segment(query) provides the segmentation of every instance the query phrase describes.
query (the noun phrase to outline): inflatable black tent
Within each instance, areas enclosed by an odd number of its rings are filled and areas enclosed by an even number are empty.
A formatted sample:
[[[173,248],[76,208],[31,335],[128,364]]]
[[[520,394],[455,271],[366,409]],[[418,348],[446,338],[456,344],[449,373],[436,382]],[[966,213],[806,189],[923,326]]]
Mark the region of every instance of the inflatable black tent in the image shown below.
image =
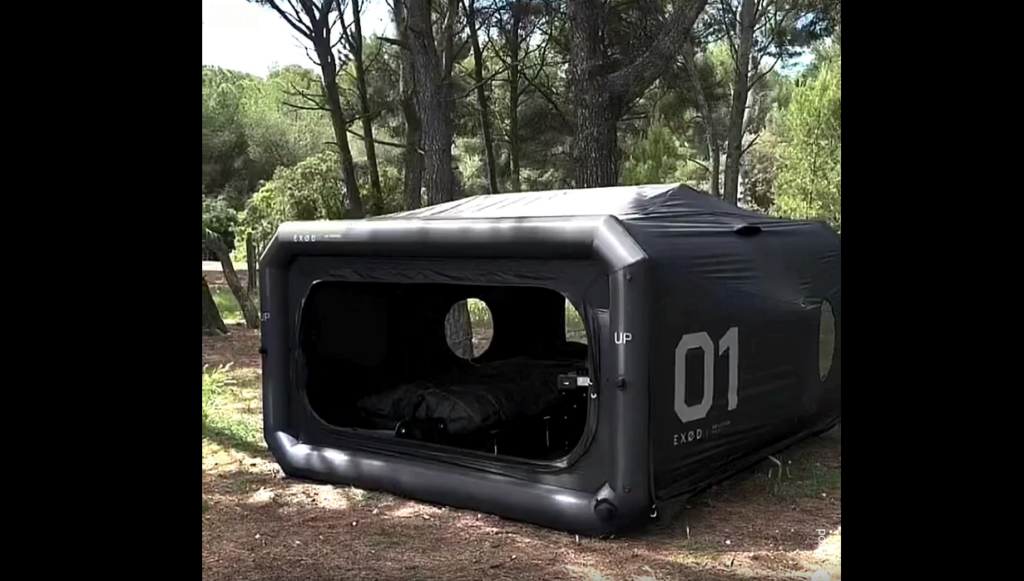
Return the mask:
[[[657,505],[680,499],[799,440],[823,432],[839,421],[841,405],[841,243],[827,224],[772,219],[737,207],[684,186],[663,185],[480,196],[414,211],[361,221],[285,223],[260,260],[265,436],[270,450],[287,475],[380,490],[584,534],[610,534],[655,514]],[[489,306],[494,326],[490,346],[482,355],[461,359],[449,347],[445,332],[450,308],[471,297]],[[585,342],[565,337],[567,303],[579,313],[587,336]]]

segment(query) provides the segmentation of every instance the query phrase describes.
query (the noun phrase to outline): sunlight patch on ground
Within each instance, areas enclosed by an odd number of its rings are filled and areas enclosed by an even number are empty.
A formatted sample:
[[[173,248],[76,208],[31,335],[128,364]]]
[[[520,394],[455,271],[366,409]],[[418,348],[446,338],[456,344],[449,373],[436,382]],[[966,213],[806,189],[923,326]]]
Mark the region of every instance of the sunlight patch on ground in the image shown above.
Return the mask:
[[[202,445],[202,470],[207,473],[220,475],[240,471],[263,473],[273,473],[276,468],[276,464],[265,459],[254,457],[203,438]]]
[[[649,566],[641,566],[645,571],[643,575],[613,576],[609,576],[591,567],[570,566],[566,568],[570,573],[579,578],[588,581],[660,581]]]
[[[268,453],[262,435],[258,334],[241,328],[226,337],[204,338],[203,407],[203,575],[212,579],[250,578],[303,580],[318,577],[322,566],[367,579],[407,578],[411,579],[546,578],[553,577],[592,581],[636,581],[786,579],[821,581],[840,580],[841,556],[841,437],[838,429],[778,455],[785,471],[778,473],[779,462],[771,461],[749,476],[741,476],[695,499],[683,520],[648,538],[600,540],[512,523],[492,515],[423,504],[384,493],[286,478]],[[235,361],[231,367],[215,368],[215,363]],[[832,530],[815,534],[818,525]]]
[[[426,519],[434,518],[444,512],[444,509],[432,506],[411,502],[407,502],[398,508],[387,513],[389,517],[398,518],[411,518],[418,517]]]
[[[260,380],[261,370],[252,368],[236,368],[230,371],[231,382],[229,396],[221,399],[218,407],[224,414],[239,415],[262,415],[262,397]]]
[[[831,580],[841,579],[841,526],[837,530],[827,532],[825,538],[814,551],[796,551],[791,555],[804,567],[813,571],[825,571]]]
[[[567,570],[571,573],[580,578],[589,581],[621,581],[619,580],[610,578],[590,567],[568,566]]]
[[[343,510],[348,509],[352,501],[347,490],[327,485],[297,484],[293,483],[287,486],[271,488],[262,488],[248,497],[245,501],[252,504],[272,502],[276,504],[296,507],[305,506],[313,506],[324,509]]]
[[[667,556],[645,551],[644,557],[653,561],[663,559],[671,562],[696,568],[715,570],[729,573],[740,578],[761,579],[807,579],[820,570],[828,573],[827,577],[820,577],[821,581],[836,580],[841,579],[841,541],[838,534],[830,535],[815,551],[756,551],[708,552],[699,545],[695,545],[694,550],[675,553]]]
[[[686,551],[670,555],[667,559],[674,563],[685,565],[702,567],[717,563],[717,556],[698,550],[693,551]]]

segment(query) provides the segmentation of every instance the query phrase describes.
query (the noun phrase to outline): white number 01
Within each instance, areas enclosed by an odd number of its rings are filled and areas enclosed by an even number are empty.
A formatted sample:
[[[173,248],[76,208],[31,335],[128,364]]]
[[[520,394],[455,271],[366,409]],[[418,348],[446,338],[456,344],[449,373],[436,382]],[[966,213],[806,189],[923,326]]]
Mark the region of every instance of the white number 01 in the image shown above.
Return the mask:
[[[675,351],[675,410],[680,419],[684,423],[705,418],[713,402],[714,388],[715,347],[713,342],[706,332],[688,334],[682,337]],[[738,328],[732,326],[719,341],[718,355],[729,354],[728,410],[734,410],[738,404],[738,363],[739,351]],[[692,406],[686,404],[686,361],[688,352],[693,349],[700,349],[703,353],[703,394],[700,403]]]

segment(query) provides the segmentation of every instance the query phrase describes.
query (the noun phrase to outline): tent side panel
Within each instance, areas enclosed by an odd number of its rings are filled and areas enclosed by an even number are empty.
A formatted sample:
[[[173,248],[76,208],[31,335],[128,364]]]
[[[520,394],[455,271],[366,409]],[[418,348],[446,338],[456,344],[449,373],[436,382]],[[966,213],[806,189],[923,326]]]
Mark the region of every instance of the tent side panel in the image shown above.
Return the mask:
[[[733,225],[673,231],[665,225],[626,225],[649,254],[654,277],[652,283],[650,362],[651,376],[651,431],[656,499],[663,501],[685,495],[731,473],[746,463],[764,457],[773,446],[787,445],[837,419],[840,413],[841,305],[840,247],[837,236],[819,225],[803,223],[763,223],[761,232],[753,236],[738,236]],[[826,301],[835,317],[835,341],[831,343],[821,341],[822,313]],[[819,347],[835,344],[829,374],[822,381]]]

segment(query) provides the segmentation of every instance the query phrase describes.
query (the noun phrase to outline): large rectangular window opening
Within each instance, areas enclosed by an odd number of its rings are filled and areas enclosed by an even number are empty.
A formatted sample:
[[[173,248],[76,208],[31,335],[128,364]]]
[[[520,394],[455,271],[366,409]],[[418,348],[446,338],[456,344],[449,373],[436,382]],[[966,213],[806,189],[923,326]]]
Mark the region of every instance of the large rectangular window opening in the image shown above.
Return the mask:
[[[561,462],[580,447],[597,403],[590,398],[592,382],[599,376],[589,345],[585,306],[579,309],[559,291],[533,286],[507,286],[440,283],[323,281],[312,285],[301,310],[299,332],[306,400],[314,413],[331,427],[413,446],[434,445],[479,454],[539,462]]]

